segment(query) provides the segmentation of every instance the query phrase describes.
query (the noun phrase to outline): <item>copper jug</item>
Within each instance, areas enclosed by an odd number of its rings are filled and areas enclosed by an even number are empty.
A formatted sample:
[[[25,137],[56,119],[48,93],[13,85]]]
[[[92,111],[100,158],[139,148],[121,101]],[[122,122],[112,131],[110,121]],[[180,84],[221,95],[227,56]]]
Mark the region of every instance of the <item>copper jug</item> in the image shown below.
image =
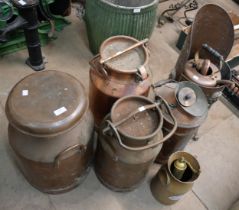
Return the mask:
[[[9,138],[9,142],[16,160],[20,169],[29,183],[41,191],[54,194],[68,191],[80,184],[84,179],[88,173],[93,156],[94,147],[92,135],[93,135],[94,123],[93,116],[89,109],[88,100],[83,86],[77,79],[70,75],[59,71],[42,71],[44,72],[35,73],[26,77],[14,86],[9,95],[6,104],[6,114],[9,121],[9,127],[8,132]]]
[[[146,96],[148,95],[151,83],[148,71],[148,60],[149,58],[148,51],[144,45],[141,45],[124,53],[123,54],[108,61],[102,64],[101,61],[106,60],[112,56],[140,42],[132,37],[124,36],[116,36],[108,39],[101,45],[100,50],[100,54],[90,61],[91,68],[90,71],[90,87],[89,91],[90,105],[92,111],[95,119],[95,124],[98,126],[105,116],[109,113],[112,106],[115,101],[120,98],[127,95],[141,95]]]
[[[191,82],[176,82],[168,80],[168,81],[161,81],[154,85],[154,90],[156,97],[156,101],[158,96],[162,97],[169,105],[172,113],[175,117],[178,125],[176,131],[172,137],[168,140],[164,142],[161,150],[159,154],[156,159],[156,162],[165,164],[171,154],[177,151],[183,150],[185,148],[189,141],[195,134],[199,128],[206,119],[208,112],[208,107],[207,100],[203,92],[200,87],[195,84]],[[164,122],[163,129],[164,133],[169,133],[173,125],[173,123],[171,119],[163,109]]]
[[[95,171],[97,176],[102,183],[109,188],[115,191],[130,191],[138,187],[144,180],[157,155],[161,148],[163,142],[164,142],[173,135],[177,127],[177,124],[168,107],[166,102],[162,101],[155,103],[145,97],[139,96],[127,96],[116,101],[111,110],[110,114],[105,118],[100,127],[99,132],[99,138],[95,161]],[[172,128],[164,138],[162,132],[163,117],[160,106],[165,107],[165,109],[169,111],[169,115],[174,123]]]

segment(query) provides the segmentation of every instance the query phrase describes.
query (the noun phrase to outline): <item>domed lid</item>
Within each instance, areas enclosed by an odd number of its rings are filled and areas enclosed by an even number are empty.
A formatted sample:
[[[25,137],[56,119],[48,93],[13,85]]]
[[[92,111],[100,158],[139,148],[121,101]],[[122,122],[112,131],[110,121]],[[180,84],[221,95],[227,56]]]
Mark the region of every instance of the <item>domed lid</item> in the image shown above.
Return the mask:
[[[165,99],[168,103],[171,108],[171,110],[178,123],[178,127],[182,127],[187,128],[194,127],[200,125],[205,119],[207,115],[208,111],[208,107],[207,100],[204,94],[200,88],[195,84],[191,82],[181,82],[177,83],[168,83],[160,87],[155,88],[155,93]],[[172,121],[170,117],[165,110],[163,110],[164,118],[167,122],[172,123]]]
[[[137,72],[138,70],[141,66],[145,66],[148,62],[148,55],[147,51],[143,45],[140,46],[129,51],[121,55],[106,62],[104,63],[107,67],[116,71],[122,72],[133,73]],[[103,42],[100,48],[100,55],[102,60],[104,60],[120,52],[125,50],[135,44],[139,42],[138,40],[131,37],[125,36],[115,36],[108,39]]]
[[[70,129],[78,123],[88,106],[88,101],[85,94],[84,88],[80,82],[77,79],[70,75],[59,71],[43,71],[41,72],[34,73],[26,77],[16,84],[9,94],[6,106],[6,114],[9,121],[12,126],[24,133],[27,133],[34,136],[55,136]]]
[[[206,113],[208,109],[208,105],[206,97],[200,87],[199,87],[193,83],[189,82],[180,82],[177,87],[175,92],[176,96],[176,98],[179,104],[184,111],[192,115],[193,116],[198,117],[202,116]]]

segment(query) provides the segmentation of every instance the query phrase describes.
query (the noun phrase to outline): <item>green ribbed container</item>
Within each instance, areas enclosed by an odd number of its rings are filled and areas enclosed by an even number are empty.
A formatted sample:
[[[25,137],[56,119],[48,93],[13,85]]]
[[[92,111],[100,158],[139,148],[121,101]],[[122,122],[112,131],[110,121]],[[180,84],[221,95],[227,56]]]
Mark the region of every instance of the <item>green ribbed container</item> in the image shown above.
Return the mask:
[[[131,36],[139,40],[145,39],[150,37],[153,31],[155,25],[158,2],[158,0],[86,0],[86,13],[85,18],[90,49],[95,54],[99,53],[99,48],[102,42],[108,38],[112,36],[119,35],[124,35]]]

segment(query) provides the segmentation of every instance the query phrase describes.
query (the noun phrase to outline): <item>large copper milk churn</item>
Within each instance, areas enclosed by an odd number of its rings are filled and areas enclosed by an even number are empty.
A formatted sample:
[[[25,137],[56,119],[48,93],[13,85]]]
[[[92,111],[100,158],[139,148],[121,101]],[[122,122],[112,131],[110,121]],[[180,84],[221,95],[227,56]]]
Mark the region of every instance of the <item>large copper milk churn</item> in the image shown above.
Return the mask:
[[[184,152],[180,151],[172,154],[169,158],[168,162],[162,166],[156,175],[152,180],[150,185],[151,191],[156,200],[165,205],[169,205],[173,204],[182,199],[185,194],[191,190],[195,182],[198,178],[200,174],[200,166],[198,161],[191,154]]]
[[[180,55],[175,68],[175,72],[171,75],[173,79],[180,81],[187,80],[195,83],[202,88],[208,100],[208,104],[211,105],[217,101],[225,87],[230,87],[234,85],[230,80],[231,78],[231,72],[230,68],[225,61],[232,48],[234,39],[234,33],[232,21],[226,11],[217,5],[209,4],[204,6],[199,10],[191,27],[191,30],[187,38],[182,51]]]
[[[95,161],[95,171],[97,176],[102,183],[109,188],[115,191],[130,191],[134,189],[143,181],[161,148],[163,142],[170,138],[176,129],[177,124],[168,107],[166,102],[161,100],[155,103],[142,96],[127,96],[118,100],[113,106],[109,115],[105,118],[100,127],[99,132],[99,138]],[[163,106],[169,113],[169,115],[175,123],[169,132],[164,138],[162,132],[163,116],[159,106]]]
[[[93,146],[92,137],[94,125],[93,116],[89,110],[88,101],[84,88],[78,80],[70,75],[62,72],[54,71],[45,71],[32,74],[26,77],[14,86],[9,95],[6,104],[6,114],[9,121],[9,127],[8,132],[10,145],[12,149],[20,169],[29,183],[41,191],[48,193],[61,193],[69,190],[77,186],[86,177],[93,155]]]
[[[154,91],[156,95],[156,100],[158,96],[159,96],[166,100],[170,107],[171,112],[175,116],[178,126],[176,131],[172,137],[168,140],[164,142],[161,150],[159,154],[156,159],[156,162],[161,163],[165,163],[168,159],[171,154],[177,151],[183,150],[190,140],[195,134],[199,128],[206,119],[208,112],[208,107],[207,100],[203,92],[200,87],[195,84],[191,82],[180,82],[162,81],[154,85]],[[172,128],[173,124],[174,124],[168,114],[163,110],[164,123],[163,128],[164,133],[169,133]]]
[[[145,41],[141,42],[133,38],[126,36],[116,36],[110,38],[103,42],[100,48],[100,54],[93,59],[90,63],[91,67],[90,72],[90,106],[94,116],[96,125],[98,126],[105,116],[105,115],[109,113],[112,106],[115,101],[120,98],[127,95],[140,95],[147,96],[151,85],[148,70],[148,60],[149,58],[148,51],[144,45]]]

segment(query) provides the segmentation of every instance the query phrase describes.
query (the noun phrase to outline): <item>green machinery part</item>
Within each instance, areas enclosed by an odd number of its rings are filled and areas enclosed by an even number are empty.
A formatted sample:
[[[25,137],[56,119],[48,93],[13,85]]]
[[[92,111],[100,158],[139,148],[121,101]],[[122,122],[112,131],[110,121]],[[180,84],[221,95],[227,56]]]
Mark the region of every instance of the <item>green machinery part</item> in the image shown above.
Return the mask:
[[[59,32],[63,30],[65,26],[69,25],[71,23],[63,17],[63,16],[51,14],[49,7],[50,4],[54,3],[54,0],[40,0],[43,9],[44,9],[45,13],[49,15],[51,17],[47,20],[42,20],[40,21],[38,30],[41,43],[42,46],[45,46],[48,42],[57,38],[54,32]],[[10,40],[5,43],[0,43],[0,56],[1,56],[15,52],[26,48],[25,38],[23,30],[19,29],[9,35],[8,40]],[[18,14],[16,9],[9,4],[7,4],[6,0],[0,0],[0,31],[7,25],[8,17],[12,15],[16,17]]]

